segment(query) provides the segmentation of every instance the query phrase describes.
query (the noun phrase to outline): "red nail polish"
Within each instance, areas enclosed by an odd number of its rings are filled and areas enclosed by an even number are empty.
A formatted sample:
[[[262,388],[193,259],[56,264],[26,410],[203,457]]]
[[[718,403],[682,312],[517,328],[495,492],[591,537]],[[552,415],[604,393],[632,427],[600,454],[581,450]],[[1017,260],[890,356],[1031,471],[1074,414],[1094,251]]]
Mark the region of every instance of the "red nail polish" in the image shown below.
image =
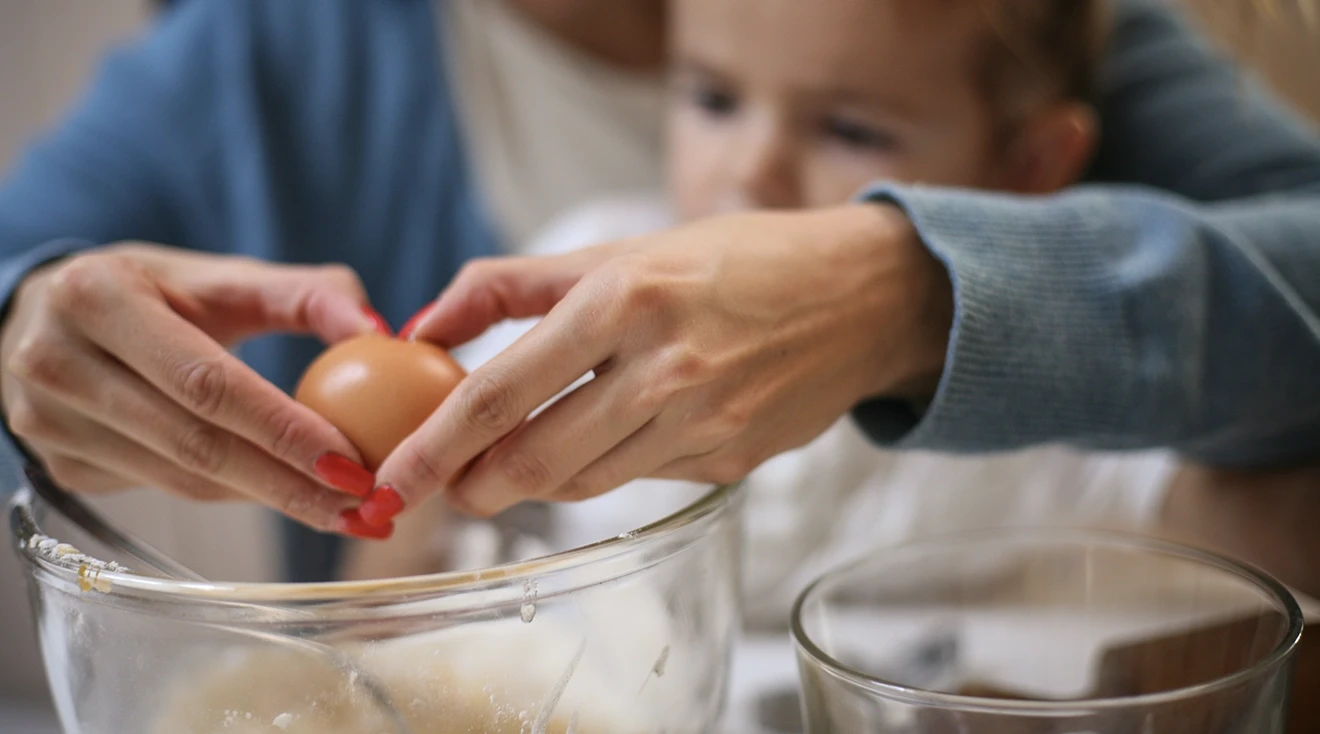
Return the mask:
[[[388,523],[384,525],[374,525],[366,522],[360,515],[358,510],[350,509],[341,513],[338,517],[334,528],[336,532],[364,539],[377,540],[385,540],[392,536],[394,529],[393,523]]]
[[[329,451],[316,459],[313,468],[317,476],[334,488],[357,497],[366,498],[370,496],[375,485],[375,477],[371,472],[344,456]]]
[[[393,332],[388,323],[375,309],[368,305],[362,305],[362,311],[367,317],[371,319],[377,331],[382,334],[389,336],[393,336]]]
[[[412,340],[413,333],[422,320],[426,316],[435,308],[436,304],[433,302],[420,310],[409,319],[399,332],[399,339]]]
[[[405,507],[405,502],[396,490],[388,485],[384,485],[375,489],[370,496],[359,508],[359,513],[362,519],[373,525],[381,526],[389,524]]]

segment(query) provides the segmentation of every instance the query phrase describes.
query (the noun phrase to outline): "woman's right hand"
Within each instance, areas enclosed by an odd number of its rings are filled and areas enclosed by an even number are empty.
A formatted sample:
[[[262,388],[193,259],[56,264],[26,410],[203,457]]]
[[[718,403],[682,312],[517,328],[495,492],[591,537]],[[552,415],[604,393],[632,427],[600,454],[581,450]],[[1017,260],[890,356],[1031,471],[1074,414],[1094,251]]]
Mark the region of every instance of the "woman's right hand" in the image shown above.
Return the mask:
[[[372,528],[350,511],[375,483],[353,446],[332,425],[263,379],[226,349],[241,340],[269,332],[310,333],[330,343],[375,329],[387,329],[367,304],[366,294],[356,275],[344,266],[286,266],[139,244],[121,244],[62,260],[31,273],[16,291],[0,334],[0,396],[10,428],[62,486],[85,493],[103,493],[136,486],[157,487],[198,500],[249,499],[263,503],[315,528],[371,537],[388,536],[391,527]]]

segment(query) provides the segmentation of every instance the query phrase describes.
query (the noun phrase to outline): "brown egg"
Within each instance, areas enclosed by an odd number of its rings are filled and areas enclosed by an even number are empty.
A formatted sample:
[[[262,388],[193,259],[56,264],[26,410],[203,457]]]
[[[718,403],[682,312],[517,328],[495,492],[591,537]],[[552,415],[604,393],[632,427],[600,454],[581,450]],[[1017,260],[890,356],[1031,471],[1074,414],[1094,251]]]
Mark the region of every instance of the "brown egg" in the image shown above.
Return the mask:
[[[348,340],[332,346],[310,365],[295,391],[295,399],[311,408],[339,429],[360,450],[366,468],[374,471],[403,440],[421,426],[466,375],[463,369],[443,348],[423,342],[411,342],[374,334]]]

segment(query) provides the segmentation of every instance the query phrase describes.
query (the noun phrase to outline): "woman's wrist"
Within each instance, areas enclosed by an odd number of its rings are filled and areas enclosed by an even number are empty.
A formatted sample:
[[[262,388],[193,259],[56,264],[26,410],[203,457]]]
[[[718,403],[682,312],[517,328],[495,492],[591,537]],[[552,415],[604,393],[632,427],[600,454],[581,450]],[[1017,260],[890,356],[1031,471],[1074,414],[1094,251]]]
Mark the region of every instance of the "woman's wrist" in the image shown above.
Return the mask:
[[[954,293],[948,270],[924,246],[915,227],[902,209],[889,203],[864,202],[839,208],[829,215],[836,218],[829,231],[838,233],[842,239],[866,250],[868,261],[884,264],[875,271],[870,296],[861,300],[869,311],[868,322],[875,325],[865,337],[871,338],[872,363],[863,367],[862,390],[858,402],[879,398],[902,400],[917,406],[928,404],[942,378],[954,316]]]

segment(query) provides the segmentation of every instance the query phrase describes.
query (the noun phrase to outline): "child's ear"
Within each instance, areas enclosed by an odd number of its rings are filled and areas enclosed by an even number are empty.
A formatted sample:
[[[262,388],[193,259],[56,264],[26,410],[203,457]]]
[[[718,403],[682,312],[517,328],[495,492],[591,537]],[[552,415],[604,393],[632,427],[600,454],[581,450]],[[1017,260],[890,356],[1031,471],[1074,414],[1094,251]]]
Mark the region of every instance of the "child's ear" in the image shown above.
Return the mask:
[[[1083,174],[1090,160],[1097,142],[1099,124],[1094,110],[1088,105],[1076,102],[1068,102],[1052,106],[1035,115],[1022,130],[1009,150],[1004,187],[1014,192],[1026,194],[1046,194],[1058,191],[1077,182]]]

